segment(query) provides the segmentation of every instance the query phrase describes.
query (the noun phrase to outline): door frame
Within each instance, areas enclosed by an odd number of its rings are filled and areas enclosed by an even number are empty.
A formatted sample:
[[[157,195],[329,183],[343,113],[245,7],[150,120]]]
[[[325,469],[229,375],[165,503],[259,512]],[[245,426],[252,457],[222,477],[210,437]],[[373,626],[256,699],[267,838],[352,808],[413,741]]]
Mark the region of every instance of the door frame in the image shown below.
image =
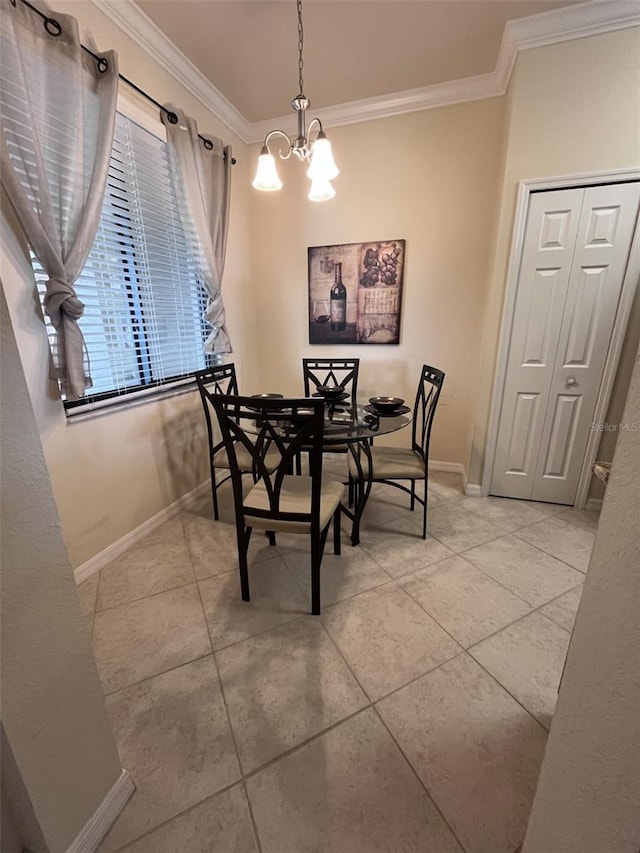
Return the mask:
[[[509,256],[497,358],[494,372],[490,411],[485,448],[485,461],[480,495],[489,495],[496,452],[499,425],[515,309],[530,194],[535,191],[569,189],[640,180],[640,169],[622,169],[583,174],[519,181],[511,247]],[[640,270],[640,229],[636,223],[626,270],[595,408],[594,423],[602,423],[608,407]],[[586,504],[592,475],[591,471],[601,434],[594,429],[589,436],[579,479],[574,506],[583,509]]]

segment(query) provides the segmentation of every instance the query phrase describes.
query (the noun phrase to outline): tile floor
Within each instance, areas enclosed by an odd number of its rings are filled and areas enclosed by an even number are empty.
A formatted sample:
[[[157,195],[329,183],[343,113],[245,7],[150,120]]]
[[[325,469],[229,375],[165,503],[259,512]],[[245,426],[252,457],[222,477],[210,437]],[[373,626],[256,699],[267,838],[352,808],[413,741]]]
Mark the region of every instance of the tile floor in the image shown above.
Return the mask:
[[[253,602],[239,600],[234,529],[227,500],[220,523],[212,522],[209,499],[175,517],[79,587],[123,767],[132,773],[138,789],[100,848],[103,853],[367,853],[514,853],[522,842],[598,517],[551,505],[463,496],[457,475],[436,473],[431,476],[429,539],[419,539],[420,513],[409,513],[402,493],[376,486],[365,515],[360,547],[352,548],[344,536],[342,557],[327,552],[323,564],[322,617],[309,617],[309,557],[306,537],[280,536],[275,549],[255,533],[250,552]]]

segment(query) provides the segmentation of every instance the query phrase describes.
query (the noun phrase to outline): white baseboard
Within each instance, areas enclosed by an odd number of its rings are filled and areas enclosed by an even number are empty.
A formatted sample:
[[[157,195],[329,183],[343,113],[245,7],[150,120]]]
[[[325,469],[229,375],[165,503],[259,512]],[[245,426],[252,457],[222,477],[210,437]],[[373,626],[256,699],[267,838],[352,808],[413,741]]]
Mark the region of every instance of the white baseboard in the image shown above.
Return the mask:
[[[462,480],[463,492],[466,488],[467,484],[467,476],[465,466],[461,463],[443,461],[431,460],[428,463],[428,470],[438,471],[460,473]]]
[[[467,483],[465,490],[465,495],[475,497],[482,497],[482,488],[481,484],[475,484]]]
[[[585,508],[588,511],[595,511],[600,512],[602,508],[603,503],[603,499],[597,499],[591,498],[586,501]]]
[[[127,770],[122,769],[120,776],[108,792],[96,810],[67,849],[66,853],[95,853],[100,843],[124,808],[127,802],[135,790],[135,783]]]
[[[74,577],[78,585],[96,573],[118,556],[122,554],[147,535],[177,514],[185,507],[190,505],[210,488],[210,482],[207,480],[163,509],[134,529],[85,562],[74,570]]]

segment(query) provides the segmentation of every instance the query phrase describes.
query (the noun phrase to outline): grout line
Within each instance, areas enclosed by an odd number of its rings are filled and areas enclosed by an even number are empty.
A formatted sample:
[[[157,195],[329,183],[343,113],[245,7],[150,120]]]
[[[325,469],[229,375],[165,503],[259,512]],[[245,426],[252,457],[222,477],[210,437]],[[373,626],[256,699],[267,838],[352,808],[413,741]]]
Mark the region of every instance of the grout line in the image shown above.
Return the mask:
[[[241,782],[252,826],[254,837],[258,851],[262,853],[262,846],[259,834],[256,820],[254,814],[253,807],[251,802],[246,784],[246,780],[243,775]]]
[[[102,692],[105,699],[113,696],[128,689],[144,683],[184,666],[188,665],[194,662],[205,658],[212,654],[211,650],[199,655],[198,655],[161,671],[124,685],[108,692]]]
[[[405,591],[418,606],[454,641],[465,651],[467,650],[462,643],[431,613],[427,609],[419,600],[412,595],[410,591],[406,589],[398,582],[398,586]]]
[[[518,535],[518,532],[513,534],[519,539],[529,545],[536,548],[542,552],[555,559],[563,563],[571,568],[575,571],[579,572],[586,577],[588,569],[582,570],[562,559],[549,552],[537,545],[534,545],[522,537]],[[525,529],[524,526],[523,528],[519,528],[519,532]],[[593,550],[593,543],[592,548]]]
[[[243,779],[247,780],[276,764],[283,759],[286,758],[332,731],[347,722],[353,719],[368,709],[372,708],[372,703],[369,702],[341,719],[333,723],[327,727],[315,733],[299,743],[289,748],[282,753],[270,759],[266,762],[243,775]]]
[[[405,753],[400,744],[380,713],[375,704],[372,706],[374,712],[389,735],[423,790],[446,825],[464,853],[466,853],[466,849],[459,838],[432,794]]]
[[[306,617],[310,617],[310,613],[297,613],[291,618],[277,624],[264,629],[223,646],[213,649],[214,656],[235,647],[247,641],[264,635],[283,627],[302,620]]]
[[[89,635],[90,643],[92,647],[92,654],[93,652],[93,640],[95,625],[97,609],[98,598],[100,585],[101,575],[100,570],[97,574],[96,592],[93,606],[92,610],[90,630],[89,631]]]
[[[369,697],[368,693],[349,663],[339,646],[330,633],[327,627],[322,622],[322,616],[319,617],[322,625],[345,664],[362,690],[369,700],[372,706],[425,676],[431,673],[445,664],[458,657],[466,651],[462,645],[451,635],[446,632],[456,644],[460,650],[446,659],[422,672],[413,678],[379,697],[375,699]],[[392,580],[395,586],[407,595],[410,595],[398,584]],[[424,608],[420,608],[435,622],[439,625],[433,617]],[[366,590],[359,594],[366,594],[370,590]]]
[[[121,853],[129,848],[129,846],[137,843],[143,839],[147,838],[157,830],[161,829],[174,820],[188,814],[197,808],[229,791],[233,788],[241,784],[241,780],[237,780],[232,783],[209,795],[179,812],[167,818],[160,823],[146,830],[139,835],[129,839],[123,844],[112,851],[112,853]],[[98,847],[98,852],[102,849]]]
[[[262,853],[262,847],[259,836],[258,830],[248,792],[246,787],[245,776],[241,760],[235,731],[232,722],[228,704],[214,648],[213,640],[206,614],[206,610],[199,585],[197,584],[199,598],[212,651],[212,655],[220,692],[224,707],[228,726],[234,748],[241,783],[245,798],[256,843],[259,853]]]
[[[532,526],[550,518],[555,517],[562,514],[566,510],[561,510],[554,512],[545,512],[541,517],[534,521],[530,521],[524,524],[519,525],[512,529],[504,532],[508,533],[513,533],[517,530],[523,529],[526,527]],[[464,509],[465,508],[477,517],[494,525],[500,527],[500,522],[494,521],[473,509],[472,505],[465,503]],[[526,500],[510,498],[504,498],[504,500],[521,500],[523,506],[528,506],[530,502]],[[495,497],[500,500],[499,496],[486,496],[489,497]],[[475,498],[471,498],[473,501]]]
[[[196,575],[192,550],[190,546],[190,537],[187,531],[185,514],[181,512],[179,515],[182,524],[183,538],[185,543],[187,556],[188,556],[192,575],[195,583],[198,580]]]
[[[170,592],[190,586],[194,585],[198,581],[190,580],[189,581],[157,591],[146,594],[136,598],[132,598],[128,600],[112,606],[103,608],[95,611],[95,615],[111,612],[118,609]]]
[[[329,640],[333,646],[346,667],[356,682],[362,692],[368,701],[369,706],[374,702],[371,698],[355,672],[352,668],[342,651],[328,630],[326,626],[322,621],[321,614],[318,618],[321,626]]]
[[[241,779],[243,776],[242,765],[240,758],[236,737],[233,728],[226,698],[215,653],[213,647],[213,642],[209,625],[206,615],[206,611],[199,587],[197,587],[199,599],[210,645],[213,660],[219,687],[224,706],[230,733],[231,735],[239,771]]]
[[[492,581],[505,589],[505,590],[518,598],[530,607],[534,609],[539,609],[539,607],[545,605],[540,605],[538,606],[534,605],[522,595],[495,578],[479,566],[475,565],[471,560],[467,559],[464,555],[473,550],[479,547],[483,547],[485,545],[491,544],[505,538],[510,535],[506,533],[500,536],[476,546],[472,546],[472,547],[456,553],[455,556],[461,557],[463,559],[470,565],[481,572]],[[516,537],[526,544],[553,558],[561,562],[569,568],[582,574],[580,570],[561,560],[553,555],[534,545],[532,545],[519,537]],[[579,583],[574,586],[579,586],[582,581]],[[569,589],[564,591],[566,592],[570,591]],[[561,595],[565,594],[564,592],[559,594]]]
[[[466,653],[465,649],[460,646],[460,650],[448,658],[435,665],[422,673],[399,686],[394,688],[387,693],[372,701],[374,705],[383,701],[409,686],[413,684],[427,675],[431,674],[440,668]]]
[[[454,552],[451,553],[434,561],[404,574],[397,576],[393,576],[388,573],[392,580],[398,583],[403,580],[411,578],[417,573],[434,567],[445,561],[453,558],[459,555]],[[431,536],[432,539],[445,547],[443,543]]]
[[[547,735],[549,734],[550,728],[547,728],[511,691],[477,659],[468,651],[466,652],[478,666],[503,690],[526,712]]]
[[[570,592],[572,592],[580,587],[584,587],[584,581],[575,586],[559,595],[537,608],[538,610],[542,610],[545,607],[557,601],[565,595],[566,595]],[[561,628],[570,634],[572,630],[566,628],[558,622],[552,617],[544,613],[543,616],[551,621],[555,625]],[[575,616],[574,619],[575,622]]]
[[[370,587],[356,591],[340,599],[322,606],[322,609],[334,606],[343,602],[351,599],[365,592],[384,586],[393,580],[381,567],[376,564],[377,568],[379,568],[387,575],[384,579]],[[309,590],[303,587],[302,583],[298,581],[296,570],[290,567],[283,557],[283,562],[287,569],[290,573],[299,590],[305,595],[309,594]],[[311,616],[310,612],[303,615]]]

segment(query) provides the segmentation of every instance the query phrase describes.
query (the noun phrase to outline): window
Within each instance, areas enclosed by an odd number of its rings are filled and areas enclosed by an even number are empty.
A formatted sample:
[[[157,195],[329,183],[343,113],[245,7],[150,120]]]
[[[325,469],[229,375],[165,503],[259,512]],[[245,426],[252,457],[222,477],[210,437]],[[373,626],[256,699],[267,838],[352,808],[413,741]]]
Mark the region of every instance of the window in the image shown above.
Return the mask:
[[[65,403],[65,409],[70,410],[179,379],[207,366],[210,359],[202,350],[207,330],[202,316],[207,297],[199,283],[187,249],[190,236],[179,215],[166,142],[127,116],[118,112],[104,204],[95,242],[84,269],[74,285],[78,296],[86,308],[79,324],[85,339],[93,386],[81,400]],[[44,294],[47,276],[34,258],[34,269],[40,293]]]

